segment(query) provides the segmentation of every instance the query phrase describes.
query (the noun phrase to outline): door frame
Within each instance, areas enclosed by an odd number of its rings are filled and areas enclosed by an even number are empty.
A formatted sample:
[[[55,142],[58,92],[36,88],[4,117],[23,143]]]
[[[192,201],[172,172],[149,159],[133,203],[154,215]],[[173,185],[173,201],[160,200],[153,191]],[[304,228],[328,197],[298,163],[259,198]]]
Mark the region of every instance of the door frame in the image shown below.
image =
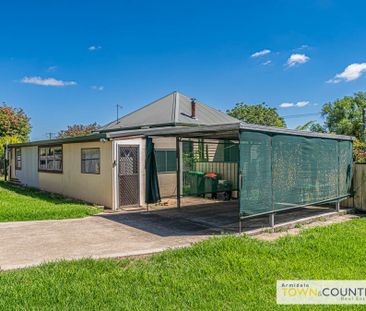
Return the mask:
[[[139,206],[140,204],[140,177],[141,179],[140,172],[140,146],[138,145],[130,145],[120,144],[118,147],[118,161],[117,165],[118,179],[119,184],[118,185],[118,198],[119,200],[118,205],[119,209],[123,209],[124,207],[135,206]],[[131,174],[136,177],[137,177],[137,195],[138,196],[133,199],[136,199],[136,203],[125,205],[121,205],[121,200],[126,197],[125,196],[124,191],[123,191],[125,187],[120,182],[121,178],[120,171],[121,151],[122,147],[130,150],[133,149],[137,150],[137,155],[136,159],[137,163],[137,173],[135,174]],[[122,191],[122,196],[121,194]]]
[[[132,139],[128,139],[114,140],[112,146],[113,179],[113,210],[117,210],[120,208],[119,203],[119,146],[135,146],[139,148],[139,195],[138,206],[142,206],[144,201],[145,189],[145,178],[144,180],[145,172],[145,138],[138,138]]]

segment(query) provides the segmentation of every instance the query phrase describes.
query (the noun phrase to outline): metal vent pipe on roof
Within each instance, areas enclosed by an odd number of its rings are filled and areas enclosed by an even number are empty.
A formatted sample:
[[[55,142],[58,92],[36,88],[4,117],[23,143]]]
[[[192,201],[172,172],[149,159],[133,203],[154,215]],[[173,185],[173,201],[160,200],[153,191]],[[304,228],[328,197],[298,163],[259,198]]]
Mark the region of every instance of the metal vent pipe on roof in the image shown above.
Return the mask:
[[[196,100],[195,98],[191,98],[191,118],[193,119],[197,119],[196,112]]]

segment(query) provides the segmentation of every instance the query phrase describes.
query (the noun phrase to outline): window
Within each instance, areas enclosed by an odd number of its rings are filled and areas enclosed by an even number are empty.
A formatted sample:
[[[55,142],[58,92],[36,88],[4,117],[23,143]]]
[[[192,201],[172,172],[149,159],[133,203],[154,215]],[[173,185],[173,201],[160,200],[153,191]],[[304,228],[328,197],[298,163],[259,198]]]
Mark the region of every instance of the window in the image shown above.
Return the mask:
[[[81,172],[87,174],[100,174],[100,149],[98,148],[92,148],[88,149],[82,149],[81,152]]]
[[[155,153],[157,165],[157,170],[159,173],[168,172],[174,172],[177,170],[176,163],[176,151],[174,150],[156,150]]]
[[[21,170],[22,168],[22,157],[21,148],[16,148],[15,151],[15,169],[17,170]]]
[[[52,146],[48,147],[40,147],[39,150],[39,170],[42,171],[58,172],[62,172],[63,166],[63,153],[62,146]]]

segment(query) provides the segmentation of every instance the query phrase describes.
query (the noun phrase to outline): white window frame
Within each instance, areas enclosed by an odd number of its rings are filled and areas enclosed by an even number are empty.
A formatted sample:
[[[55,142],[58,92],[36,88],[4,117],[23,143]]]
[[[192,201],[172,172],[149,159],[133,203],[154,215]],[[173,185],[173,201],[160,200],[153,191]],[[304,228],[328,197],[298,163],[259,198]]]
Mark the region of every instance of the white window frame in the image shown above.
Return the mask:
[[[84,174],[89,174],[100,175],[101,171],[101,152],[99,147],[92,147],[88,148],[82,148],[81,151],[81,173]],[[94,172],[86,172],[85,169],[85,163],[88,161],[95,161],[98,160],[99,162],[97,166],[98,168],[98,170]],[[97,150],[99,155],[99,157],[97,158],[93,158],[87,159],[83,158],[83,152],[88,151],[90,150]]]

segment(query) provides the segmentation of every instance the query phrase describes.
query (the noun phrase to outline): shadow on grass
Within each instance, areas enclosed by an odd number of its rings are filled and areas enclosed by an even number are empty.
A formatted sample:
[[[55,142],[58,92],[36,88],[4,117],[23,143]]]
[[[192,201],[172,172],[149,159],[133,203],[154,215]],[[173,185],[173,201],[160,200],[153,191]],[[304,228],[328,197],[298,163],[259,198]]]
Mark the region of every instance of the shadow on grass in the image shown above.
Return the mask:
[[[0,188],[13,192],[17,194],[44,201],[49,203],[56,204],[75,204],[88,206],[92,207],[93,205],[89,203],[84,202],[73,199],[67,198],[61,195],[53,193],[43,191],[33,188],[24,186],[16,185],[0,180]]]

